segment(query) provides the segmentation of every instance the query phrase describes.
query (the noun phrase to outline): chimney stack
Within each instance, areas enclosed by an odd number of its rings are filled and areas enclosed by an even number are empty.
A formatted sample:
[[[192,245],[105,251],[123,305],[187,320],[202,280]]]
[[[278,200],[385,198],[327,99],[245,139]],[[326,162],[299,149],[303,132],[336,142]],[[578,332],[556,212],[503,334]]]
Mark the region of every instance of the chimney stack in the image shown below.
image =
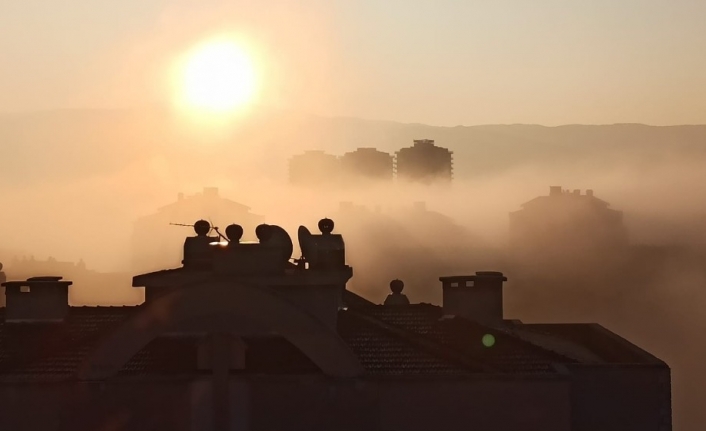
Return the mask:
[[[550,186],[550,191],[549,195],[552,196],[557,196],[562,194],[562,190],[561,186]]]
[[[64,320],[69,311],[68,296],[68,287],[73,283],[69,281],[62,281],[62,277],[33,277],[23,281],[13,281],[2,283],[5,288],[6,301],[5,322],[29,323],[60,322]]]
[[[478,272],[473,276],[459,276],[441,277],[443,293],[443,315],[453,315],[491,325],[499,325],[503,323],[503,282],[508,279],[500,272],[483,271],[485,272]]]

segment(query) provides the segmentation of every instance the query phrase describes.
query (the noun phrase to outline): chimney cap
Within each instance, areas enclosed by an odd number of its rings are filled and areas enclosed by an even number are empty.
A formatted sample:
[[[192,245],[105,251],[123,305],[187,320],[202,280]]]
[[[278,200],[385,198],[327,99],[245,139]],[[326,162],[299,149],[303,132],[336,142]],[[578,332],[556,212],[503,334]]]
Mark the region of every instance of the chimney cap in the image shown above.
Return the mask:
[[[243,235],[244,231],[241,225],[235,224],[228,225],[225,230],[225,233],[229,241],[239,242]]]
[[[69,286],[73,284],[73,282],[68,280],[64,280],[63,277],[55,276],[40,276],[36,277],[31,277],[25,280],[17,280],[7,281],[0,284],[1,285],[7,287],[30,286]]]
[[[63,279],[63,277],[59,276],[37,276],[33,277],[27,278],[27,281],[42,281],[47,282],[45,281],[54,282],[59,281]]]
[[[328,218],[322,218],[318,223],[318,227],[322,234],[330,234],[332,233],[334,228],[334,221]]]
[[[476,274],[478,276],[483,276],[487,277],[491,276],[498,277],[502,277],[505,275],[501,272],[497,271],[477,271]]]
[[[399,294],[403,291],[404,285],[403,281],[399,280],[400,279],[395,279],[390,282],[390,289],[393,293],[398,294]]]

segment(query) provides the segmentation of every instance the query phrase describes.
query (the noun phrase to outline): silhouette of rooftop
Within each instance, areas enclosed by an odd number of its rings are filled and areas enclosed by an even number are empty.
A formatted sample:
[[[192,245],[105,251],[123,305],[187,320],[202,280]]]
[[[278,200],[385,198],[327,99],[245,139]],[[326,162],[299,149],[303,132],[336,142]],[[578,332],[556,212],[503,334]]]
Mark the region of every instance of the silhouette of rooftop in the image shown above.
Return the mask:
[[[426,304],[393,307],[368,303],[351,292],[346,292],[347,310],[339,310],[338,333],[352,349],[368,373],[374,375],[468,375],[486,372],[522,374],[557,374],[554,364],[602,363],[607,364],[654,364],[660,362],[648,354],[593,324],[515,324],[501,331],[464,318],[443,319],[442,307]],[[31,325],[15,325],[0,322],[0,380],[74,380],[79,366],[101,338],[121,324],[142,306],[119,307],[72,307],[68,317],[63,324]],[[196,364],[197,338],[181,337],[161,337],[150,342],[121,369],[120,375],[169,374],[198,374]],[[321,372],[301,352],[281,337],[252,337],[248,340],[249,372],[286,373]],[[480,339],[490,332],[498,341],[493,349],[484,348]],[[273,358],[283,356],[289,359],[264,364],[254,358]],[[4,318],[4,309],[0,309],[0,319]],[[532,338],[532,333],[545,336]]]
[[[4,282],[7,307],[0,309],[0,382],[27,384],[27,395],[43,393],[48,382],[62,382],[73,409],[66,414],[81,424],[94,413],[94,405],[111,412],[135,401],[127,410],[153,417],[198,414],[204,406],[181,412],[169,398],[159,398],[166,404],[155,407],[153,394],[175,394],[181,401],[202,394],[195,387],[209,388],[211,412],[221,429],[228,429],[234,416],[230,406],[233,381],[258,398],[250,398],[247,414],[261,421],[272,417],[272,408],[286,410],[312,390],[327,399],[319,406],[346,410],[353,403],[366,403],[352,410],[359,415],[368,415],[372,425],[355,429],[417,429],[413,426],[376,426],[381,411],[392,421],[405,421],[410,401],[426,407],[431,397],[453,406],[466,402],[464,409],[452,408],[450,418],[433,409],[421,416],[431,425],[445,419],[458,424],[457,415],[480,402],[505,413],[503,429],[517,429],[528,420],[527,411],[543,408],[544,414],[533,416],[531,429],[572,429],[556,425],[595,416],[595,407],[605,416],[597,420],[600,425],[622,423],[610,411],[625,408],[623,402],[600,404],[617,389],[634,403],[621,417],[634,418],[637,411],[643,412],[634,423],[657,420],[670,423],[668,365],[598,325],[529,325],[503,317],[503,273],[492,270],[440,278],[443,305],[420,304],[402,294],[404,283],[396,278],[390,283],[391,299],[379,306],[345,288],[353,273],[346,262],[344,241],[330,218],[318,221],[319,235],[300,225],[297,237],[303,256],[292,259],[293,240],[280,226],[261,224],[255,230],[258,242],[242,241],[244,227],[232,224],[222,233],[202,219],[193,224],[194,235],[184,239],[182,266],[134,276],[132,286],[144,288],[145,303],[135,306],[111,307],[69,307],[67,294],[72,282],[53,276],[32,277],[27,280]],[[378,394],[386,391],[407,397],[400,409]],[[596,389],[585,383],[586,377],[607,386]],[[64,407],[50,403],[46,408],[61,414]],[[97,384],[107,389],[98,391],[82,391]],[[576,395],[577,401],[568,403],[566,394]],[[657,412],[647,408],[656,405],[663,408]],[[635,387],[641,388],[639,396],[633,396]],[[101,429],[85,424],[82,429]],[[630,371],[639,370],[637,380]],[[301,428],[296,420],[291,429]]]

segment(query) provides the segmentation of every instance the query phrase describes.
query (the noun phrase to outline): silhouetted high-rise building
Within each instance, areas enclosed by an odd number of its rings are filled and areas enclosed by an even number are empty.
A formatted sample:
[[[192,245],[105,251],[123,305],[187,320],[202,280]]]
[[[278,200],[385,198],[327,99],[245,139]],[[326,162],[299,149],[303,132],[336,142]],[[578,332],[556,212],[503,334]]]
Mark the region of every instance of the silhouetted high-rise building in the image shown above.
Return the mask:
[[[453,176],[453,171],[452,152],[446,148],[440,147],[435,145],[434,140],[424,139],[422,140],[414,140],[414,146],[400,149],[396,154],[396,171],[398,180],[403,180],[426,183],[430,183],[440,181],[451,181]]]
[[[0,309],[0,430],[180,430],[218,431],[229,430],[433,430],[592,431],[596,430],[651,431],[671,430],[671,395],[670,368],[662,361],[598,324],[527,324],[504,316],[503,303],[505,275],[490,271],[439,278],[442,305],[421,304],[401,293],[405,284],[394,279],[387,305],[377,305],[345,288],[354,271],[346,263],[345,242],[330,219],[322,219],[317,235],[300,225],[297,235],[304,256],[292,262],[293,239],[280,227],[260,224],[255,231],[259,242],[241,242],[243,226],[230,225],[225,231],[229,241],[218,242],[206,220],[194,223],[195,234],[183,241],[183,266],[135,276],[131,285],[145,288],[145,303],[130,307],[69,307],[68,295],[73,283],[55,276],[5,282],[7,306]]]
[[[535,253],[559,254],[571,251],[583,253],[604,250],[615,250],[627,246],[628,242],[627,230],[623,222],[623,213],[609,208],[608,203],[594,196],[593,191],[588,189],[584,195],[580,190],[564,190],[559,186],[552,186],[548,196],[541,196],[524,203],[521,210],[510,213],[510,235],[512,246],[515,250],[525,250]]]
[[[380,180],[389,181],[393,180],[394,168],[394,159],[392,155],[378,150],[374,148],[358,148],[357,150],[344,154],[340,159],[342,169],[348,180],[354,181],[358,179]]]
[[[311,150],[292,157],[289,162],[289,179],[291,184],[297,185],[312,186],[319,187],[339,184],[341,173],[341,163],[337,156],[329,154],[319,150]]]

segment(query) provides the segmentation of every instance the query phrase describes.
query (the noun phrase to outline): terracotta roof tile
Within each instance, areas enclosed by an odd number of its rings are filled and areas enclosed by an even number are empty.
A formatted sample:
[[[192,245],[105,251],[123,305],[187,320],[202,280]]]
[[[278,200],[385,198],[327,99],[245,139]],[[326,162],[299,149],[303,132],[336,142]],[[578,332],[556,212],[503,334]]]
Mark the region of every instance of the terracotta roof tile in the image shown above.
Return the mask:
[[[361,311],[385,323],[428,338],[437,342],[441,348],[446,348],[462,354],[482,364],[486,364],[503,372],[520,373],[553,373],[552,363],[573,362],[573,360],[531,344],[502,330],[488,327],[476,322],[461,318],[444,318],[441,307],[425,304],[417,304],[408,306],[377,306],[361,308]],[[487,333],[495,338],[495,344],[491,347],[483,346],[482,339]]]
[[[410,342],[386,331],[382,328],[349,312],[339,312],[338,329],[339,333],[352,349],[367,372],[376,375],[417,375],[424,374],[447,375],[468,374],[473,371],[449,362],[424,351]]]
[[[463,318],[442,318],[442,308],[428,304],[401,306],[381,306],[353,298],[349,303],[350,310],[339,311],[338,331],[369,374],[380,376],[459,376],[482,372],[489,369],[496,372],[534,374],[554,373],[553,364],[584,361],[587,355],[572,354],[571,345],[593,350],[617,341],[605,340],[605,334],[580,325],[509,325],[506,329],[491,328]],[[66,322],[59,324],[8,324],[4,322],[4,309],[0,309],[0,379],[7,379],[51,381],[72,378],[78,367],[105,334],[115,328],[140,307],[72,307]],[[153,375],[197,373],[197,353],[198,339],[161,337],[152,341],[133,357],[121,370],[120,375]],[[321,372],[306,356],[282,337],[245,337],[247,373],[298,373]],[[486,333],[494,335],[495,345],[486,348],[481,341]],[[532,337],[530,332],[542,335]]]

